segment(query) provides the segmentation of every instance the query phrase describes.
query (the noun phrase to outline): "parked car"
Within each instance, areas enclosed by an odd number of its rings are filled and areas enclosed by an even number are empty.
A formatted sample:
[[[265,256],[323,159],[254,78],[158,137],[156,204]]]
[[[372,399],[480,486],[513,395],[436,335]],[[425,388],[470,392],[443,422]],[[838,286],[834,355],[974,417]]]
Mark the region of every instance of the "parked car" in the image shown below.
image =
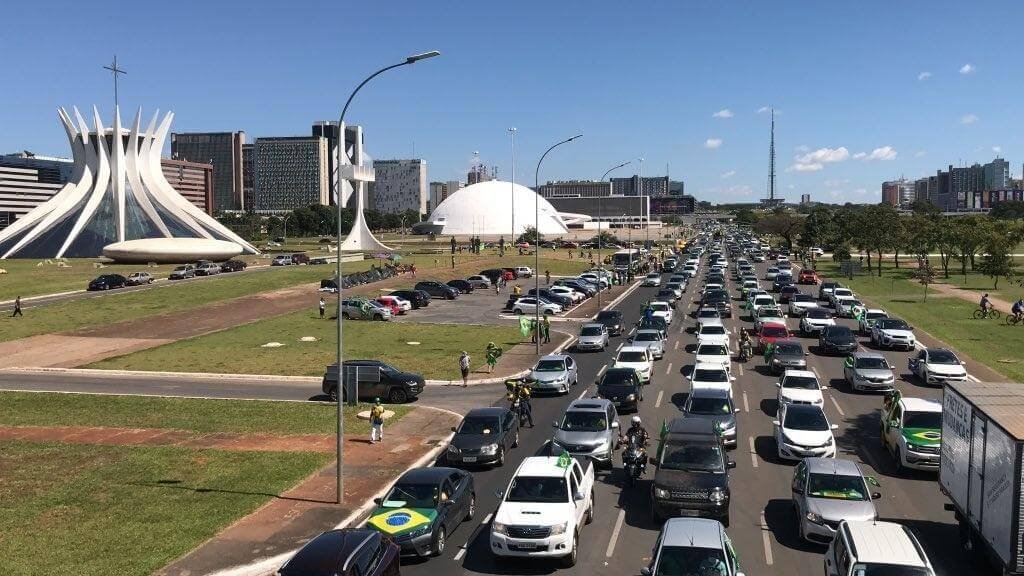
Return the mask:
[[[607,369],[603,375],[597,380],[597,396],[608,401],[620,412],[632,411],[637,412],[639,408],[639,403],[643,400],[642,377],[634,367],[617,365]]]
[[[957,381],[966,381],[968,376],[964,362],[960,361],[952,351],[944,348],[927,348],[922,350],[914,357],[908,358],[908,370],[926,384],[943,386],[946,382]]]
[[[542,288],[539,291],[541,298],[547,301],[560,305],[563,309],[568,308],[573,304],[572,298],[564,295],[555,293],[548,289]],[[531,288],[526,293],[528,297],[538,294],[538,289]]]
[[[843,570],[847,567],[857,567],[864,574],[912,574],[916,576],[935,576],[935,572],[922,546],[909,528],[898,523],[873,521],[843,521],[838,524],[835,536],[829,546],[824,559],[825,576],[845,576],[849,573]]]
[[[819,346],[823,354],[844,353],[850,353],[854,351],[859,347],[855,336],[852,330],[848,327],[844,325],[832,325],[822,329],[819,334]]]
[[[598,291],[598,287],[595,285],[577,278],[572,278],[568,279],[560,279],[553,282],[557,286],[565,286],[582,293],[588,298],[596,295]]]
[[[651,513],[656,522],[672,516],[695,516],[715,519],[728,527],[730,503],[729,470],[735,467],[735,463],[726,457],[723,440],[712,421],[707,419],[675,418],[668,426],[659,455],[654,459],[656,472],[651,493]]]
[[[889,391],[893,390],[895,383],[894,367],[890,366],[885,356],[878,352],[863,350],[858,350],[849,355],[844,362],[844,378],[853,391]]]
[[[460,469],[441,467],[412,468],[402,474],[384,497],[373,499],[377,507],[371,512],[366,524],[366,528],[377,530],[391,537],[401,548],[402,555],[425,557],[442,555],[446,547],[448,535],[455,531],[461,523],[473,519],[476,505],[473,475]]]
[[[531,297],[521,297],[515,300],[512,308],[512,312],[517,315],[530,314],[535,314],[539,306],[541,315],[545,315],[549,314],[554,315],[560,314],[563,310],[560,305],[549,301],[543,298],[539,298]]]
[[[847,459],[811,457],[804,459],[796,465],[791,486],[792,499],[798,522],[798,532],[803,539],[816,543],[830,543],[835,536],[839,525],[843,521],[875,521],[878,515],[873,501],[881,497],[879,493],[870,491],[869,483],[878,487],[878,482],[872,477],[864,475],[858,463]]]
[[[346,528],[326,531],[313,538],[301,548],[275,573],[280,576],[322,576],[326,574],[335,574],[348,576],[398,576],[400,568],[400,547],[394,540],[375,530]]]
[[[777,420],[773,421],[778,457],[784,460],[798,460],[808,457],[816,457],[835,458],[836,448],[833,432],[838,426],[830,424],[823,411],[821,406],[802,404],[784,404],[779,406]]]
[[[390,293],[390,294],[408,301],[414,310],[419,308],[428,306],[430,302],[429,296],[417,290],[397,290]]]
[[[376,360],[349,360],[343,362],[345,382],[343,393],[343,400],[347,400],[348,390],[358,382],[358,401],[373,401],[376,397],[396,405],[415,399],[424,389],[425,381],[422,375],[402,371],[386,363]],[[322,381],[322,392],[333,400],[337,400],[338,367],[336,363],[328,366]]]
[[[659,287],[662,282],[662,278],[660,273],[656,272],[652,272],[646,275],[642,283],[646,287]]]
[[[153,276],[148,272],[133,272],[126,277],[126,284],[130,286],[136,286],[140,285],[151,284],[154,280]]]
[[[88,283],[87,290],[90,291],[103,291],[112,289],[123,288],[128,285],[128,279],[119,274],[104,274],[94,279]]]
[[[403,315],[408,311],[412,309],[412,305],[409,301],[392,294],[379,296],[376,300],[379,303],[391,309],[393,316],[398,315]]]
[[[289,266],[294,264],[293,260],[291,255],[279,254],[274,257],[271,262],[271,266]]]
[[[310,264],[310,257],[305,253],[295,253],[291,255],[292,263],[294,265],[306,265]]]
[[[175,280],[191,278],[195,277],[195,267],[191,265],[183,265],[177,267],[170,273],[169,278],[171,280]]]
[[[614,451],[618,446],[619,431],[618,412],[615,406],[610,400],[602,398],[589,398],[575,400],[571,402],[560,419],[551,423],[554,429],[552,443],[557,449],[567,452],[572,456],[591,459],[600,467],[609,468],[613,466]],[[636,381],[635,376],[624,372],[621,376],[622,381]]]
[[[195,267],[195,276],[209,276],[219,274],[221,271],[221,266],[212,262],[203,262]]]
[[[230,272],[241,271],[246,269],[247,265],[244,261],[231,259],[232,260],[228,260],[221,264],[221,272]]]
[[[514,270],[518,278],[530,278],[534,275],[534,271],[528,266],[517,266]]]
[[[621,335],[623,331],[623,316],[621,311],[617,310],[605,310],[600,312],[599,312],[595,318],[595,322],[602,324],[607,328],[610,335],[615,336]]]
[[[501,269],[504,271],[506,280],[510,279],[514,280],[520,278],[516,267],[505,267]]]
[[[431,298],[440,298],[448,300],[453,300],[458,297],[459,291],[451,286],[435,281],[420,281],[414,287],[414,289],[423,291],[430,295]]]
[[[506,407],[474,408],[468,412],[457,427],[452,427],[453,436],[445,452],[445,462],[449,465],[469,465],[492,464],[499,467],[504,464],[506,452],[519,445],[519,421],[517,415]]]
[[[471,293],[474,289],[473,285],[469,281],[460,279],[454,279],[447,282],[447,286],[454,288],[460,293],[465,294]]]
[[[479,272],[479,275],[484,277],[488,279],[491,285],[495,284],[499,278],[504,278],[504,270],[500,269],[487,269]]]
[[[598,323],[589,323],[581,326],[579,335],[574,347],[577,351],[590,350],[604,351],[607,347],[610,339],[608,330],[605,325]]]
[[[534,381],[532,388],[533,392],[551,392],[567,394],[570,388],[578,383],[578,365],[571,356],[563,354],[552,354],[540,358],[535,366],[531,369],[530,376]]]
[[[487,276],[481,275],[475,275],[467,278],[465,282],[468,282],[472,288],[477,289],[488,289],[492,287],[492,282]]]
[[[552,295],[556,295],[565,297],[570,299],[571,304],[575,304],[583,301],[586,297],[584,294],[566,286],[553,286],[548,289],[548,292]]]

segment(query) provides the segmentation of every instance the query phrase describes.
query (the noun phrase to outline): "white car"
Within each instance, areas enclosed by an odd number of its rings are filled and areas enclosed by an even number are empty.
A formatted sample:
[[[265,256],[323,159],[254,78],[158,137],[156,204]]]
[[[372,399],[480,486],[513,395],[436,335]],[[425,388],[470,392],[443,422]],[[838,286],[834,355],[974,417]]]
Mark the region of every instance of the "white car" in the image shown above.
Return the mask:
[[[594,273],[583,273],[578,276],[578,278],[599,286],[603,289],[607,288],[609,286],[609,282],[607,278],[598,275]]]
[[[650,306],[653,311],[653,315],[663,317],[668,325],[672,325],[673,315],[673,310],[671,304],[663,301],[655,301],[650,303]]]
[[[624,346],[619,351],[612,366],[614,368],[631,368],[636,371],[642,383],[650,383],[652,375],[654,359],[652,354],[648,347],[632,346]]]
[[[585,299],[585,295],[571,288],[564,286],[553,286],[548,289],[552,293],[570,298],[573,303],[578,303]]]
[[[865,335],[869,335],[875,322],[880,319],[889,317],[887,312],[882,309],[869,309],[871,308],[865,310],[865,312],[858,321],[858,328],[861,333]]]
[[[653,272],[646,275],[643,281],[643,286],[652,287],[660,287],[662,281],[661,273]]]
[[[835,308],[839,299],[843,297],[847,297],[854,298],[855,296],[852,290],[848,288],[836,287],[832,291],[828,296],[828,300],[831,307]]]
[[[777,418],[773,423],[779,459],[798,460],[807,457],[835,458],[836,448],[833,432],[838,426],[830,424],[821,406],[805,404],[783,404],[779,406]]]
[[[682,297],[682,295],[686,288],[685,284],[680,283],[676,282],[669,282],[665,288],[673,291],[677,299]]]
[[[774,297],[766,294],[758,295],[753,298],[750,304],[751,311],[756,314],[759,309],[763,307],[778,307]]]
[[[697,363],[687,377],[690,382],[691,390],[703,388],[708,388],[726,391],[732,396],[732,382],[735,381],[735,377],[731,376],[728,370],[719,364],[703,364]]]
[[[707,292],[713,290],[720,290],[724,287],[721,283],[706,283],[703,289],[703,292]]]
[[[714,307],[704,307],[699,309],[696,315],[697,330],[699,331],[700,327],[707,323],[720,325],[722,324],[720,312]]]
[[[769,322],[779,323],[785,325],[786,321],[780,308],[766,306],[758,309],[754,315],[754,326],[755,332],[759,332],[762,325]]]
[[[855,306],[863,306],[854,296],[840,295],[834,299],[833,306],[838,317],[852,317],[852,312]]]
[[[777,397],[778,405],[789,404],[807,404],[819,406],[823,405],[823,392],[828,386],[822,386],[814,372],[807,370],[786,370],[776,384],[778,388]]]
[[[920,351],[916,356],[908,359],[908,370],[928,385],[935,384],[941,386],[948,381],[967,381],[967,373],[965,365],[951,350],[940,348],[927,348]]]
[[[719,365],[723,367],[731,373],[731,358],[729,349],[726,345],[717,343],[704,343],[698,345],[695,354],[695,364],[706,365]]]
[[[548,302],[541,300],[539,304],[537,299],[533,297],[525,297],[517,300],[513,305],[513,313],[519,315],[536,313],[538,306],[540,307],[540,313],[556,315],[562,313],[562,307],[558,304]]]
[[[697,334],[697,344],[720,344],[730,347],[730,335],[728,331],[719,319],[719,324],[706,323],[702,324]]]
[[[750,290],[757,289],[759,288],[759,281],[752,279],[743,281],[741,288],[742,292],[745,293]]]
[[[916,339],[911,327],[904,320],[889,317],[876,320],[871,332],[871,341],[874,346],[881,348],[905,348],[909,350],[915,349],[916,345]]]
[[[534,271],[528,266],[516,266],[515,269],[516,275],[520,278],[529,278],[534,275]]]
[[[773,267],[768,267],[766,272],[765,279],[769,281],[774,281],[777,276],[779,271],[777,267],[771,266]]]
[[[826,327],[836,325],[832,312],[824,308],[819,308],[815,307],[807,310],[800,322],[800,329],[803,334],[808,335],[817,335]]]
[[[583,526],[592,522],[594,515],[594,466],[588,461],[569,457],[566,465],[565,456],[535,456],[525,458],[516,471],[507,488],[499,493],[500,500],[490,527],[490,545],[492,553],[501,557],[540,558],[560,558],[564,567],[575,566],[578,556],[578,546]]]
[[[801,293],[790,296],[789,305],[789,315],[794,318],[801,317],[811,308],[816,308],[819,306],[814,296],[808,294]]]

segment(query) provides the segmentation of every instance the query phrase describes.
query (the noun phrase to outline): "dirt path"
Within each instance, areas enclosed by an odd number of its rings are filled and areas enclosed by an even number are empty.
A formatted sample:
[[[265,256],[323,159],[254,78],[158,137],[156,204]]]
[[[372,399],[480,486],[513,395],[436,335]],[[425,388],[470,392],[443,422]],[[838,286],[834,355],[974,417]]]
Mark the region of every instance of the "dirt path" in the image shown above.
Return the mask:
[[[929,285],[929,289],[935,290],[943,294],[959,298],[963,300],[971,302],[977,305],[980,301],[983,294],[982,292],[961,288],[947,284],[941,283],[933,283]],[[989,299],[994,307],[1005,314],[1011,314],[1012,302],[990,295]]]

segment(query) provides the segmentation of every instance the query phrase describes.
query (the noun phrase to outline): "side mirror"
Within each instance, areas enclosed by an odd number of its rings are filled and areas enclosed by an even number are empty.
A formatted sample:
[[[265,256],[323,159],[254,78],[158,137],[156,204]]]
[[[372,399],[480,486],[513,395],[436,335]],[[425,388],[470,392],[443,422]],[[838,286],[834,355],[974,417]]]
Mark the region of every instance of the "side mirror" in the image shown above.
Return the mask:
[[[449,429],[453,432],[456,432],[457,430],[458,429],[454,426],[453,426]]]
[[[809,351],[805,351],[805,356],[809,356]]]
[[[640,571],[640,575],[643,576],[652,576],[651,568],[647,567],[643,567]]]
[[[781,382],[776,382],[775,384],[777,388],[781,388]]]
[[[828,390],[829,387],[826,385],[822,385],[821,388],[821,390]]]
[[[740,409],[738,408],[734,408],[733,412],[735,413],[739,413],[740,411]]]
[[[373,501],[375,504],[379,506],[383,504],[383,498],[381,497],[376,497],[378,498],[374,498]]]
[[[620,427],[620,425],[618,421],[613,421],[611,425],[611,428],[614,429],[619,429]]]
[[[838,425],[834,424],[833,423],[830,427],[831,430],[838,430]]]
[[[730,381],[735,381],[738,379],[734,376],[730,376]]]
[[[780,422],[777,420],[773,420],[772,424],[775,426],[780,426]]]
[[[882,495],[878,492],[875,492],[871,494],[871,496],[873,500],[880,499]]]
[[[728,469],[732,469],[736,468],[736,462],[732,460],[728,460],[727,462],[726,460],[726,468]]]
[[[557,421],[552,421],[552,427],[554,428],[558,428],[558,426],[559,426]]]
[[[966,366],[967,365],[966,362],[961,361],[960,363],[962,366]]]
[[[872,486],[880,487],[880,484],[876,477],[872,476],[866,476],[865,478],[869,484],[874,485]]]
[[[895,366],[891,366],[890,369],[892,371],[896,371],[896,367]]]
[[[583,494],[579,492],[574,492],[573,497],[574,501],[582,501],[584,498]]]
[[[495,494],[499,501],[500,500],[504,500],[505,491],[500,489],[495,491]]]

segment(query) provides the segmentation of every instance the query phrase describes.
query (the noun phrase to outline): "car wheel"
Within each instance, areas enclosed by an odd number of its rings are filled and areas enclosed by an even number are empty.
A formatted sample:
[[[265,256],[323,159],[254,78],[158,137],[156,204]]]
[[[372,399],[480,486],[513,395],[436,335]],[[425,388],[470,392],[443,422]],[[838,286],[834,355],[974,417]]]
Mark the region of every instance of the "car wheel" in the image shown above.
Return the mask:
[[[467,513],[464,519],[465,521],[469,521],[473,519],[475,514],[475,494],[471,494]]]
[[[593,491],[591,493],[591,502],[586,513],[585,524],[589,524],[593,521],[595,513],[594,508],[595,503],[595,499]]]
[[[655,522],[659,523],[663,521],[663,517],[658,511],[654,503],[652,497],[652,501],[650,505],[650,513],[652,518]]]
[[[893,455],[898,472],[905,472],[905,467],[903,461],[903,457],[902,452],[898,445],[894,447]]]
[[[408,401],[408,393],[402,388],[397,387],[390,389],[388,397],[390,403],[395,404],[400,404],[404,403]]]
[[[520,438],[519,437],[519,432],[517,428],[516,434],[511,445],[514,448],[518,447]]]
[[[504,466],[505,460],[505,456],[504,449],[499,448],[499,450],[495,464],[498,468]]]
[[[923,384],[928,385],[929,383],[928,373],[926,369],[921,371],[921,373],[919,377],[921,380]]]
[[[562,563],[563,567],[570,568],[575,566],[577,562],[578,552],[578,534],[574,534],[574,540],[573,538],[572,548],[569,554],[563,558]]]
[[[439,556],[443,553],[446,543],[446,534],[443,526],[441,526],[435,536],[431,549],[432,555]]]
[[[522,315],[524,314],[523,310],[519,308],[515,308],[514,310],[513,308],[513,313],[517,315]]]

